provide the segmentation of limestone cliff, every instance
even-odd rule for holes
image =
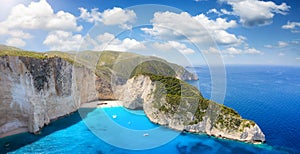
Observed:
[[[128,82],[124,85],[116,87],[116,95],[124,102],[124,106],[131,109],[143,108],[147,116],[152,122],[169,127],[176,130],[197,133],[205,133],[213,136],[249,142],[256,143],[265,142],[265,136],[257,124],[252,121],[244,119],[236,112],[232,109],[208,100],[204,99],[196,88],[174,78],[158,76],[156,75],[138,75],[127,81]]]
[[[38,132],[41,128],[52,120],[68,114],[77,110],[81,103],[91,101],[99,98],[98,92],[95,89],[95,81],[100,80],[90,70],[80,66],[74,66],[70,63],[58,57],[41,59],[42,58],[37,58],[17,56],[0,56],[0,97],[0,137],[4,134],[9,134],[12,132],[22,129],[21,131]]]
[[[200,92],[194,87],[182,81],[197,79],[197,76],[189,72],[182,67],[157,58],[150,57],[145,57],[130,53],[110,52],[107,51],[98,56],[96,52],[89,53],[88,56],[84,52],[82,57],[86,57],[87,59],[79,57],[74,58],[72,54],[56,52],[48,54],[24,51],[16,48],[7,48],[1,49],[0,45],[0,80],[0,137],[26,131],[37,133],[43,126],[48,124],[54,119],[68,114],[77,110],[81,104],[87,102],[99,99],[119,99],[123,101],[125,107],[132,109],[144,109],[147,116],[152,122],[172,128],[177,130],[198,133],[204,133],[215,136],[249,142],[265,142],[265,137],[257,124],[252,121],[244,119],[234,110],[203,98]],[[95,59],[90,66],[91,57]]]
[[[82,102],[83,103],[99,99],[116,99],[114,95],[112,86],[116,85],[125,83],[133,67],[143,61],[150,61],[154,58],[134,54],[109,51],[101,52],[94,52],[90,51],[75,53],[52,52],[42,53],[25,51],[14,47],[0,45],[0,116],[0,137],[26,131],[37,133],[44,125],[49,124],[51,120],[68,114],[77,110]],[[160,59],[164,65],[172,65],[174,70],[178,70],[177,77],[184,79],[194,79],[198,78],[194,74],[190,73],[180,66],[168,62]],[[168,72],[166,69],[159,66],[155,63],[151,63],[148,67],[155,71]],[[117,79],[112,82],[114,74],[116,74]],[[175,73],[171,75],[175,76]]]

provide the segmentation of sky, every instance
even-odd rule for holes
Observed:
[[[160,57],[172,62],[186,66],[191,65],[215,64],[280,65],[295,65],[300,66],[300,1],[294,0],[264,0],[185,0],[78,0],[0,0],[0,44],[14,46],[26,50],[42,52],[47,51],[73,51],[92,50],[99,51],[106,50],[125,51]]]

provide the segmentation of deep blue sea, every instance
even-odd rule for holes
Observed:
[[[300,67],[284,66],[226,66],[226,80],[227,78],[226,94],[224,103],[225,105],[235,109],[242,117],[253,120],[258,124],[266,136],[267,144],[277,147],[291,149],[295,152],[300,153]],[[195,81],[189,82],[193,85],[199,87],[204,97],[210,98],[211,92],[211,79],[209,69],[206,67],[200,67],[195,69],[199,77],[199,81]]]
[[[133,153],[167,153],[182,154],[205,153],[300,153],[300,67],[266,66],[226,66],[227,78],[227,84],[225,100],[224,104],[235,109],[245,118],[253,120],[258,123],[266,136],[267,143],[262,145],[255,145],[234,141],[222,139],[218,139],[204,135],[199,135],[177,132],[151,123],[145,116],[143,111],[133,111],[125,109],[121,107],[97,109],[81,109],[77,112],[69,116],[57,120],[44,128],[39,135],[33,135],[28,133],[24,133],[0,139],[0,153],[4,153],[8,152],[15,153]],[[198,67],[195,69],[201,80],[189,82],[191,84],[199,87],[202,93],[206,98],[210,98],[211,88],[210,73],[207,67]]]

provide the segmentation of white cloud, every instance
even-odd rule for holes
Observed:
[[[297,57],[296,60],[300,60],[300,57]]]
[[[213,54],[220,53],[220,52],[217,48],[213,47],[209,47],[207,50],[203,50],[204,53],[212,53]]]
[[[0,22],[0,35],[8,35],[10,38],[6,42],[7,45],[21,46],[25,46],[26,44],[24,40],[29,39],[35,37],[26,31],[31,30],[38,30],[51,31],[44,42],[44,44],[51,46],[51,49],[61,49],[66,50],[70,49],[66,46],[71,46],[69,41],[79,36],[77,35],[73,36],[71,31],[82,31],[82,26],[77,25],[77,20],[75,16],[67,12],[59,11],[55,13],[51,6],[50,6],[46,0],[41,0],[37,2],[31,2],[27,7],[23,4],[19,4],[13,7],[7,18],[4,21]],[[65,36],[67,33],[70,38],[62,38],[64,33]],[[65,41],[66,39],[65,46],[63,42],[59,43],[59,41]],[[57,38],[59,40],[54,40],[53,38]]]
[[[222,13],[226,15],[233,15],[233,13],[229,11],[226,10],[226,9],[222,9],[220,10],[221,12]]]
[[[273,46],[268,44],[269,45],[265,45],[264,47],[269,48],[273,48]]]
[[[136,15],[134,11],[132,10],[126,10],[116,7],[112,8],[114,9],[109,9],[104,11],[102,15],[102,22],[106,25],[117,25],[126,24],[127,22],[131,23],[135,21],[136,17]]]
[[[206,16],[203,14],[199,14],[199,15],[192,17],[195,19],[200,23],[206,28],[212,30],[225,30],[227,29],[236,27],[237,25],[236,21],[234,20],[227,21],[227,19],[222,18],[218,18],[215,20],[211,20]]]
[[[113,34],[105,32],[106,33],[97,36],[97,40],[100,42],[105,43],[109,43],[109,42],[114,40],[115,36]]]
[[[76,31],[81,31],[83,27],[82,26],[78,26],[76,21],[76,17],[69,13],[67,13],[63,11],[58,11],[53,17],[49,19],[45,27],[45,29],[56,30]]]
[[[24,39],[28,39],[34,37],[29,33],[25,33],[24,31],[18,30],[12,30],[8,32],[12,37],[23,38]]]
[[[0,35],[4,35],[8,33],[8,30],[6,26],[1,23],[0,24]]]
[[[234,34],[231,34],[223,30],[216,30],[215,33],[217,37],[215,37],[217,43],[218,42],[220,44],[226,44],[224,45],[232,44],[236,44],[241,42],[242,40],[241,38],[237,38]]]
[[[223,54],[235,55],[242,54],[263,54],[262,52],[254,48],[244,47],[244,49],[239,49],[234,47],[230,47],[222,51]]]
[[[8,38],[10,39],[6,40],[6,45],[18,47],[22,47],[26,45],[26,44],[22,39],[18,38]]]
[[[142,50],[146,48],[143,42],[138,41],[134,39],[128,38],[121,40],[117,38],[112,34],[106,32],[106,33],[99,35],[95,38],[91,38],[90,36],[86,37],[82,44],[81,48],[82,48],[85,50],[94,50],[101,51],[106,50],[121,51],[125,51]]]
[[[104,49],[105,50],[123,51],[137,50],[144,49],[145,47],[142,43],[134,39],[126,38],[124,40],[120,41],[121,40],[116,40],[109,43]]]
[[[98,12],[98,9],[92,9],[91,12],[89,12],[85,9],[83,8],[79,8],[79,9],[81,13],[80,18],[92,23],[95,22],[101,22],[105,25],[119,25],[121,28],[126,29],[130,29],[131,27],[131,23],[135,22],[136,18],[136,15],[134,11],[132,10],[123,9],[118,7],[114,7],[113,9],[109,9],[105,10],[101,13],[102,12]]]
[[[216,9],[214,8],[212,9],[210,9],[210,10],[206,12],[206,14],[210,14],[213,13],[218,15],[219,16],[223,14]]]
[[[290,29],[291,31],[291,32],[295,33],[299,33],[300,32],[299,27],[300,29],[300,22],[292,22],[288,21],[287,24],[282,26],[283,29]]]
[[[289,45],[287,42],[279,41],[278,42],[278,46],[279,48],[283,48]]]
[[[98,12],[98,8],[91,9],[91,12],[88,12],[88,10],[84,8],[80,7],[82,8],[79,8],[79,9],[81,13],[79,17],[79,18],[91,23],[96,22],[101,20],[101,14],[102,13]]]
[[[83,39],[80,48],[80,50],[88,50],[101,51],[105,50],[120,51],[138,51],[142,50],[146,48],[143,42],[138,41],[134,39],[128,38],[121,40],[117,38],[112,34],[107,32],[104,33],[99,35],[94,38],[93,38],[89,35],[85,36],[84,41]]]
[[[285,54],[281,52],[277,54],[279,55],[277,56],[284,56]]]
[[[244,53],[249,54],[262,54],[260,55],[264,54],[260,51],[254,48],[245,48],[243,51]]]
[[[161,51],[169,51],[174,47],[172,47],[167,43],[160,43],[156,42],[152,44],[153,47]]]
[[[48,36],[46,38],[43,43],[44,44],[50,47],[50,50],[55,50],[66,51],[75,50],[79,49],[80,45],[80,43],[82,40],[82,36],[79,34],[73,35],[73,33],[72,32],[60,31],[52,31],[54,32],[50,32]]]
[[[240,54],[243,52],[239,49],[237,49],[233,47],[229,47],[231,48],[228,48],[222,52],[227,53],[231,55]]]
[[[278,41],[276,45],[266,45],[263,47],[270,48],[283,48],[288,46],[290,44],[288,42],[280,41]]]
[[[30,33],[27,33],[21,30],[13,30],[1,29],[0,27],[0,35],[9,35],[14,38],[29,39],[33,37]]]
[[[141,28],[144,32],[162,39],[169,40],[181,40],[186,38],[187,36],[192,42],[207,44],[207,42],[211,43],[213,38],[218,44],[238,44],[242,42],[242,39],[237,37],[233,34],[228,33],[226,30],[233,27],[237,26],[236,21],[232,20],[228,21],[222,18],[218,18],[215,20],[211,20],[203,14],[195,15],[197,16],[191,16],[188,12],[183,12],[178,14],[173,12],[166,12],[156,12],[153,19],[151,21],[153,24],[153,28]]]
[[[32,2],[27,6],[20,4],[14,7],[13,8],[10,13],[7,19],[4,21],[0,23],[1,26],[5,26],[8,29],[30,29],[55,30],[76,31],[80,31],[82,28],[82,26],[78,26],[76,21],[76,17],[71,14],[67,12],[61,11],[54,13],[52,7],[48,4],[46,0],[41,0],[38,2]]]
[[[210,47],[209,49],[205,50],[203,50],[204,53],[211,54],[215,54],[220,53],[225,56],[229,56],[245,54],[258,54],[262,55],[263,53],[260,51],[254,48],[245,47],[243,48],[229,47],[225,49],[221,50],[218,49],[214,47]]]
[[[161,43],[157,43],[157,42],[153,44],[153,47],[160,50],[160,51],[164,51],[177,50],[182,53],[185,54],[191,54],[196,52],[193,49],[189,48],[184,44],[176,41],[167,41],[169,42]]]
[[[285,15],[288,10],[289,10],[290,6],[289,6],[285,3],[278,5],[271,1],[251,0],[220,0],[218,1],[224,2],[232,6],[232,12],[227,12],[229,11],[223,10],[224,15],[225,14],[231,14],[236,15],[240,17],[240,21],[243,25],[247,27],[258,26],[267,25],[272,23],[272,20],[275,14],[280,14]]]

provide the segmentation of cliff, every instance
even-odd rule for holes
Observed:
[[[194,87],[181,80],[189,80],[198,79],[197,76],[189,72],[182,67],[177,65],[155,57],[149,57],[128,53],[123,53],[110,51],[98,52],[85,51],[76,54],[57,52],[40,53],[24,51],[16,48],[0,46],[0,116],[0,137],[26,131],[37,133],[45,125],[49,124],[52,120],[75,111],[84,103],[100,99],[119,99],[123,101],[125,107],[132,109],[144,109],[147,116],[152,122],[172,128],[181,131],[185,131],[197,133],[205,133],[210,135],[254,143],[265,141],[265,137],[259,127],[255,122],[244,119],[234,110],[203,98],[200,92]]]
[[[205,133],[213,136],[254,143],[260,143],[265,141],[265,136],[257,124],[252,121],[244,119],[234,110],[223,105],[204,99],[199,91],[194,87],[175,78],[149,74],[145,74],[143,75],[137,75],[127,81],[127,83],[116,88],[116,93],[120,100],[124,102],[124,106],[131,109],[143,109],[150,121],[180,131],[186,131],[196,133]]]
[[[26,51],[13,47],[0,45],[0,115],[4,115],[0,117],[0,137],[27,131],[37,133],[43,126],[48,124],[53,120],[57,118],[71,113],[77,110],[82,103],[100,99],[115,99],[112,86],[120,84],[124,84],[129,76],[130,68],[142,61],[150,60],[143,56],[134,54],[109,51],[99,52],[85,51],[78,54],[73,53],[53,52],[42,53]],[[186,71],[182,71],[177,75],[183,74],[190,79],[192,74]],[[152,62],[150,67],[157,71],[160,68]],[[182,70],[183,68],[172,63],[177,70]],[[173,72],[173,77],[177,74]]]
[[[4,134],[13,134],[22,131],[37,132],[45,125],[49,124],[50,121],[57,118],[68,114],[77,110],[81,103],[91,101],[99,98],[98,93],[95,89],[95,81],[99,80],[94,73],[84,67],[78,66],[74,66],[70,63],[58,57],[41,59],[37,58],[18,56],[2,56],[0,59],[0,98],[0,137]]]

